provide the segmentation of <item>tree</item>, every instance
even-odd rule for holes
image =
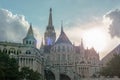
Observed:
[[[0,53],[0,80],[19,80],[23,79],[32,80],[42,80],[42,75],[41,74],[37,72],[32,70],[33,69],[29,69],[28,67],[23,67],[20,72],[18,69],[19,68],[17,60],[14,58],[10,58],[8,54],[4,53]]]
[[[106,76],[110,76],[111,77],[116,76],[120,77],[120,55],[114,55],[114,57],[108,62],[106,67],[103,67],[100,73],[101,75]]]
[[[0,80],[18,80],[19,78],[18,79],[19,74],[18,67],[19,69],[17,61],[15,60],[17,59],[11,58],[8,57],[10,56],[5,53],[0,53]]]
[[[32,80],[42,80],[42,75],[36,71],[32,71],[34,70],[27,68],[29,67],[23,67],[20,72],[21,79]]]

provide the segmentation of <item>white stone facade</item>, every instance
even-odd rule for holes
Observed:
[[[39,71],[37,72],[42,73],[42,68],[43,64],[42,61],[42,57],[39,50],[37,48],[31,47],[18,43],[3,42],[0,42],[0,50],[1,52],[9,54],[9,56],[12,58],[14,58],[18,61],[19,67],[20,70],[22,67],[29,67],[29,68],[34,70],[35,71]]]
[[[100,69],[99,64],[100,64],[99,55],[94,49],[95,48],[88,49],[84,49],[83,43],[81,39],[81,44],[80,46],[76,46],[72,44],[70,40],[68,38],[63,29],[63,23],[61,26],[61,32],[58,38],[55,42],[53,42],[55,43],[50,45],[45,43],[45,45],[43,45],[43,42],[41,48],[39,49],[42,50],[43,55],[45,58],[45,66],[50,69],[53,73],[58,73],[53,75],[57,76],[58,74],[63,74],[68,76],[69,77],[73,80],[76,79],[76,80],[80,78],[80,77],[82,78],[89,77],[98,76],[98,73]],[[48,23],[48,26],[46,28],[46,32],[44,33],[48,32],[48,34],[52,34],[52,32],[49,32],[48,28],[55,32],[54,28],[53,23],[50,24]],[[52,13],[50,10],[50,15],[49,20],[52,20]],[[45,39],[49,37],[50,37],[49,35],[45,35],[44,37]],[[51,38],[52,39],[52,37],[56,37],[55,35],[51,35]],[[46,39],[44,42],[50,42],[50,40],[47,41]],[[49,22],[53,22],[51,21],[47,21]],[[57,79],[59,77],[55,78]],[[51,40],[52,41],[54,40]]]

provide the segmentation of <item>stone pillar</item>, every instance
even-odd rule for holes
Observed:
[[[60,74],[59,70],[56,70],[54,76],[55,74],[55,80],[60,80]]]

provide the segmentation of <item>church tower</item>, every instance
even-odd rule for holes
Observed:
[[[55,31],[52,20],[52,8],[50,8],[49,18],[48,23],[48,25],[44,34],[44,41],[46,46],[53,45],[54,44],[56,39],[56,35]]]
[[[26,36],[23,40],[23,44],[27,45],[28,46],[36,47],[36,42],[37,42],[34,36],[33,31],[31,23],[30,26],[28,30],[28,32]]]

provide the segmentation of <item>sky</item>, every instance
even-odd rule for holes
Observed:
[[[49,9],[52,8],[53,19],[53,23],[58,37],[60,33],[61,21],[62,20],[63,22],[64,30],[68,37],[69,37],[70,41],[76,45],[80,45],[82,37],[85,48],[90,48],[94,47],[95,48],[97,52],[99,52],[101,58],[104,56],[117,46],[120,42],[120,31],[119,27],[120,23],[120,0],[0,0],[0,41],[18,42],[22,42],[22,40],[26,35],[27,31],[29,27],[29,23],[32,23],[35,36],[38,42],[38,48],[40,44],[42,39],[47,25],[48,25]]]

